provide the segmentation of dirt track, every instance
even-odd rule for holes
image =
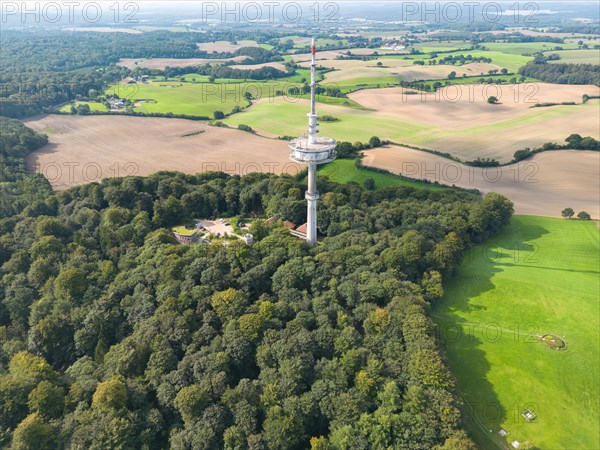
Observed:
[[[559,217],[562,209],[572,207],[576,212],[585,210],[596,220],[600,215],[600,153],[591,151],[554,151],[537,154],[532,158],[514,165],[495,168],[478,168],[466,166],[436,155],[400,146],[390,146],[365,152],[364,165],[376,167],[414,178],[423,179],[466,188],[475,188],[485,193],[492,191],[506,195],[515,205],[515,213],[520,214]]]
[[[24,121],[26,125],[37,131],[48,134],[50,143],[27,157],[28,169],[41,173],[48,177],[55,189],[64,189],[68,187],[119,175],[147,175],[164,170],[174,170],[186,173],[195,173],[214,170],[243,175],[252,172],[295,173],[302,168],[288,159],[287,142],[263,138],[239,130],[213,127],[201,122],[178,119],[152,118],[121,116],[80,116],[48,115]],[[183,135],[199,132],[203,133],[187,136]]]

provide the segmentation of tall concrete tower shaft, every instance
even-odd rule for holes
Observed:
[[[332,161],[336,158],[336,140],[331,138],[322,137],[318,137],[318,116],[316,112],[316,50],[315,41],[313,37],[311,48],[312,57],[311,66],[311,89],[310,112],[307,114],[308,118],[308,134],[289,142],[290,154],[290,159],[300,163],[307,164],[308,168],[308,189],[305,195],[307,202],[307,235],[306,239],[311,248],[317,245],[317,201],[319,197],[316,182],[316,165],[323,164]]]

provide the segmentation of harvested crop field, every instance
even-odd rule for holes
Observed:
[[[490,70],[500,70],[500,66],[484,63],[478,63],[466,64],[461,66],[445,65],[424,66],[414,65],[411,60],[397,59],[388,59],[364,61],[360,60],[342,60],[329,59],[320,61],[318,65],[337,70],[326,74],[325,81],[331,83],[359,78],[382,77],[397,76],[399,80],[409,81],[437,79],[446,79],[451,72],[455,71],[459,77],[465,74],[469,76],[478,76],[482,73],[486,73]],[[309,62],[300,64],[305,67],[309,67]],[[382,63],[381,67],[376,66],[378,62]]]
[[[205,123],[187,120],[122,116],[81,116],[48,115],[26,120],[25,124],[35,130],[49,134],[50,143],[27,157],[28,169],[44,174],[48,178],[55,189],[62,189],[110,177],[132,175],[148,175],[157,171],[172,170],[190,173],[218,170],[241,175],[252,172],[295,173],[302,168],[288,159],[287,145],[284,141],[265,139],[243,131],[209,126]]]
[[[172,67],[174,68],[196,66],[211,63],[219,63],[232,61],[237,62],[242,61],[248,58],[247,56],[238,56],[231,58],[185,58],[181,59],[171,58],[151,58],[145,59],[123,58],[116,64],[132,70],[136,68],[143,68],[163,70],[166,67]]]
[[[276,62],[266,62],[268,63],[252,64],[247,65],[241,64],[234,65],[228,66],[233,69],[244,70],[255,70],[260,69],[266,67],[271,67],[281,71],[286,72],[286,67],[282,63]]]
[[[414,178],[428,180],[470,189],[475,188],[484,193],[492,191],[506,195],[515,205],[515,213],[520,214],[560,217],[560,211],[569,206],[577,211],[586,210],[593,218],[598,218],[600,214],[600,153],[591,151],[554,151],[539,153],[532,158],[513,165],[494,168],[479,168],[467,166],[430,153],[399,146],[390,146],[366,151],[363,165],[389,170],[394,173]]]
[[[458,129],[467,129],[477,126],[484,126],[512,119],[544,110],[548,110],[554,108],[532,108],[534,104],[572,102],[581,103],[583,95],[600,96],[600,87],[588,85],[557,85],[541,83],[529,83],[520,85],[456,85],[445,87],[434,93],[419,92],[415,95],[407,95],[415,90],[400,88],[372,89],[359,91],[349,94],[350,98],[358,103],[383,115],[396,117],[407,120],[430,122],[441,128]],[[490,105],[487,100],[492,95],[498,98],[500,104]]]
[[[334,59],[339,56],[343,55],[347,55],[347,52],[351,52],[353,55],[368,56],[376,52],[380,55],[387,54],[397,54],[403,52],[399,51],[377,48],[351,48],[349,49],[317,51],[317,60],[321,61],[322,60]],[[303,53],[299,54],[290,55],[295,62],[303,62],[311,60],[311,53]]]
[[[141,34],[142,32],[141,30],[129,28],[111,27],[67,27],[62,29],[65,31],[90,32],[108,33],[112,33],[116,32],[130,34]]]
[[[233,52],[241,48],[246,47],[258,47],[259,45],[254,41],[240,41],[234,44],[230,42],[226,41],[215,41],[217,42],[199,43],[198,42],[197,47],[201,50],[209,52],[215,52],[219,53],[226,52]]]
[[[376,114],[397,120],[430,125],[436,128],[425,135],[402,142],[424,145],[428,148],[450,153],[468,160],[477,157],[493,157],[503,161],[509,161],[516,150],[531,147],[539,146],[548,141],[563,142],[566,137],[573,133],[597,137],[600,133],[600,125],[598,121],[598,101],[573,106],[561,105],[539,108],[531,108],[538,103],[581,102],[584,94],[592,96],[600,95],[600,87],[588,85],[557,85],[537,83],[517,85],[457,85],[444,88],[435,93],[422,93],[407,96],[407,90],[400,88],[374,89],[358,91],[349,95],[351,99],[368,108],[375,110]],[[487,100],[492,95],[500,99],[500,104],[490,105]]]

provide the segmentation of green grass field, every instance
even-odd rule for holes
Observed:
[[[70,113],[72,105],[76,107],[83,104],[87,104],[90,108],[91,111],[108,111],[104,104],[103,103],[95,102],[74,102],[63,106],[60,108],[60,112],[65,112]]]
[[[506,68],[512,72],[515,72],[533,58],[529,56],[522,56],[523,53],[531,53],[543,50],[550,50],[559,45],[565,48],[571,48],[574,44],[557,44],[549,43],[535,42],[533,43],[483,43],[487,50],[462,50],[451,53],[441,53],[436,57],[441,58],[445,56],[462,54],[477,57],[486,57],[492,59],[492,63],[502,68]],[[425,53],[425,55],[408,55],[410,59],[421,60],[425,60],[430,59],[430,53],[435,52],[448,52],[453,50],[468,49],[471,45],[470,43],[461,41],[438,42],[427,42],[415,45],[414,48],[419,50]]]
[[[243,97],[246,90],[244,86],[240,84],[232,85],[231,90],[224,87],[230,85],[212,85],[205,83],[188,83],[157,81],[146,84],[128,85],[118,84],[108,89],[105,94],[116,94],[120,97],[126,98],[132,101],[147,100],[153,100],[155,103],[140,103],[135,106],[135,110],[145,113],[170,113],[213,117],[214,111],[218,110],[227,113],[231,112],[235,106],[246,107],[247,103]]]
[[[228,114],[237,106],[246,107],[248,102],[243,98],[246,91],[250,92],[254,98],[260,98],[273,97],[278,90],[286,90],[293,86],[302,87],[300,83],[284,79],[273,81],[245,81],[235,80],[235,83],[221,82],[213,84],[200,82],[160,81],[152,81],[146,84],[126,85],[119,83],[106,90],[106,94],[115,94],[133,101],[150,100],[155,101],[147,103],[141,102],[135,106],[135,110],[145,113],[169,113],[213,117],[214,111],[221,111]]]
[[[468,41],[463,41],[455,40],[453,41],[441,41],[443,42],[431,41],[414,44],[412,47],[424,53],[439,52],[445,52],[455,49],[465,48],[469,48],[472,44]]]
[[[462,54],[469,54],[475,57],[486,57],[492,59],[492,63],[502,68],[506,68],[512,72],[517,72],[520,67],[525,65],[529,61],[533,60],[533,57],[523,56],[519,54],[512,54],[500,51],[486,50],[472,50],[474,51],[460,52]]]
[[[600,51],[596,49],[587,49],[585,50],[575,50],[553,51],[543,53],[547,55],[555,53],[559,55],[561,59],[556,61],[548,61],[554,64],[562,63],[579,64],[577,63],[586,64],[591,64],[600,65]]]
[[[182,77],[173,77],[164,79],[164,77],[158,77],[153,80],[159,82],[166,81],[181,82],[182,78],[185,82],[198,83],[209,83],[210,76],[194,73],[190,73],[180,76]],[[303,78],[306,80],[310,80],[310,69],[296,69],[296,73],[292,75],[277,79],[276,82],[295,83],[300,83]],[[218,78],[214,80],[214,84],[224,84],[247,83],[264,83],[265,81],[250,79]]]
[[[516,440],[522,443],[529,441],[539,449],[600,449],[599,421],[600,373],[598,329],[600,325],[599,293],[599,231],[597,222],[522,216],[513,217],[509,227],[488,243],[475,247],[465,258],[456,277],[449,282],[445,295],[434,308],[433,313],[446,348],[450,367],[457,378],[459,390],[465,401],[467,414],[472,417],[470,424],[471,433],[481,448],[509,448],[506,443]],[[550,349],[540,342],[538,336],[546,333],[557,334],[567,341],[567,349],[562,351]],[[520,414],[528,408],[538,416],[534,422],[528,422]],[[498,432],[501,427],[510,433],[506,441],[500,437]]]
[[[543,51],[553,50],[557,47],[560,47],[566,50],[571,49],[576,49],[578,44],[568,43],[538,42],[524,42],[522,43],[483,43],[482,45],[492,51],[495,51],[512,54],[522,55],[526,53],[533,53]]]
[[[322,134],[328,136],[343,136],[344,140],[352,142],[358,141],[367,142],[372,135],[400,141],[420,142],[420,137],[428,138],[431,132],[437,129],[433,126],[421,125],[379,115],[374,115],[372,111],[346,107],[342,116],[338,108],[334,109],[328,105],[323,105],[318,108],[321,115],[330,114],[342,120],[338,122],[324,122],[319,125]],[[273,101],[263,102],[238,114],[233,115],[225,120],[228,125],[235,126],[242,124],[249,125],[258,130],[263,130],[280,136],[289,135],[299,135],[305,132],[307,106],[306,102],[294,102],[277,96]]]
[[[340,183],[357,182],[361,187],[366,179],[372,178],[375,183],[375,190],[392,186],[401,186],[422,189],[440,190],[446,188],[444,186],[407,179],[396,175],[383,173],[363,168],[357,168],[355,164],[354,160],[344,159],[339,159],[318,168],[318,176],[326,176],[331,180]]]

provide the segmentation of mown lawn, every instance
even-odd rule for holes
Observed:
[[[522,442],[529,441],[541,449],[600,449],[599,420],[600,374],[598,329],[600,325],[599,293],[599,232],[597,222],[522,216],[516,216],[504,232],[486,244],[475,247],[466,257],[457,274],[446,287],[446,294],[433,309],[441,338],[445,342],[450,366],[458,381],[459,390],[466,403],[465,409],[472,418],[469,428],[481,448],[492,448],[515,440]],[[567,341],[568,348],[563,351],[552,350],[539,342],[539,336],[547,333],[559,335]],[[538,416],[534,422],[528,422],[520,414],[528,408]],[[500,427],[509,432],[508,441],[502,440],[498,434]]]

